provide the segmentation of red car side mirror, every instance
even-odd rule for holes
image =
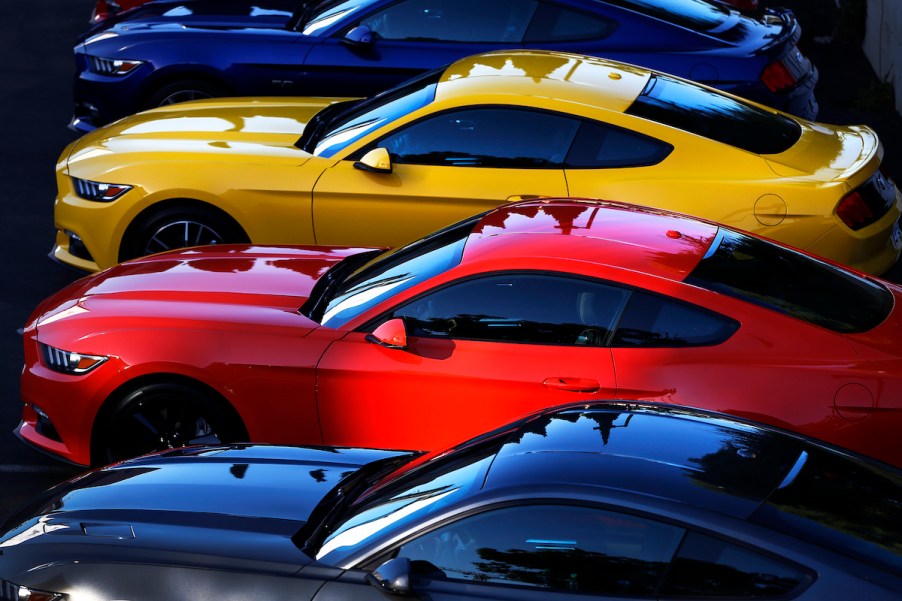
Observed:
[[[393,318],[381,324],[370,334],[366,335],[366,340],[389,348],[398,349],[406,349],[408,344],[406,326],[402,318]]]

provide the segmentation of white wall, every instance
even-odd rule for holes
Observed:
[[[902,0],[867,0],[867,16],[865,37],[863,46],[865,53],[879,78],[886,81],[892,81],[894,85],[896,108],[902,115]]]

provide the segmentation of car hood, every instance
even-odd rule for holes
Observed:
[[[91,41],[99,38],[106,39],[113,35],[139,33],[145,31],[206,31],[224,32],[250,30],[269,30],[290,33],[287,27],[299,2],[295,0],[230,0],[225,3],[220,0],[183,0],[156,2],[140,6],[132,10],[124,11],[105,20],[87,32],[79,41]]]
[[[62,336],[67,324],[71,327],[80,320],[97,319],[108,323],[103,329],[113,327],[107,320],[116,317],[145,319],[147,327],[153,327],[152,319],[157,318],[170,323],[176,318],[209,324],[220,322],[231,325],[246,324],[254,327],[269,326],[313,329],[320,325],[298,314],[298,310],[308,297],[317,280],[333,265],[348,256],[373,249],[333,247],[223,245],[179,250],[136,259],[79,280],[48,299],[37,309],[31,320],[38,328],[58,322],[54,330]]]
[[[4,575],[15,581],[14,573],[22,573],[38,565],[26,565],[31,558],[40,556],[42,565],[79,556],[82,561],[109,561],[245,569],[261,568],[278,573],[292,573],[310,561],[291,540],[308,518],[319,501],[345,476],[372,462],[394,458],[401,463],[413,454],[391,451],[321,447],[285,447],[265,445],[235,445],[228,447],[196,447],[143,457],[88,473],[47,491],[9,519],[0,535],[0,550],[5,564]],[[24,564],[14,567],[8,566],[18,553]]]
[[[294,146],[310,119],[324,107],[347,98],[296,97],[292,98],[264,98],[208,99],[164,106],[134,115],[88,133],[69,148],[69,156],[65,158],[71,168],[87,160],[97,168],[108,162],[110,169],[143,155],[157,156],[161,153],[179,153],[179,160],[187,161],[198,156],[223,162],[235,161],[245,163],[261,160],[265,157],[297,164],[305,162],[312,155]]]

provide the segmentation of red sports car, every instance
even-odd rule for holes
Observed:
[[[763,421],[819,438],[899,466],[902,425],[902,319],[894,307],[902,297],[902,288],[758,238],[686,216],[615,203],[560,200],[514,203],[478,216],[395,251],[326,247],[215,246],[154,255],[123,264],[74,283],[40,305],[25,328],[24,413],[18,432],[29,443],[78,464],[96,464],[155,449],[192,443],[241,440],[432,450],[477,434],[527,412],[580,399],[640,399],[709,408]]]

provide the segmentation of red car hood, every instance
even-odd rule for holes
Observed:
[[[333,265],[348,256],[372,249],[337,247],[292,247],[224,245],[163,253],[130,261],[75,282],[43,303],[32,317],[38,327],[85,312],[96,318],[112,317],[179,318],[211,321],[279,324],[281,315],[297,327],[297,311],[306,300],[317,280]],[[309,327],[314,328],[319,325],[310,320]]]

